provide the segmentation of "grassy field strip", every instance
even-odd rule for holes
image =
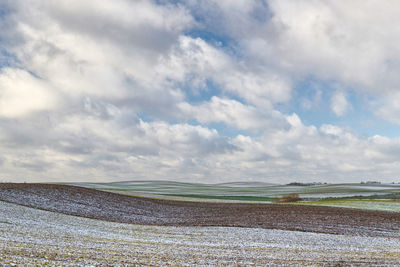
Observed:
[[[306,198],[346,197],[353,196],[364,196],[394,194],[400,195],[400,184],[326,184],[307,186],[281,185],[245,182],[234,184],[211,184],[189,183],[166,181],[126,181],[128,182],[106,183],[77,183],[72,185],[81,186],[101,190],[140,193],[144,193],[160,195],[183,196],[201,198],[211,198],[243,200],[257,200],[265,201],[284,194],[293,193],[300,194],[301,197]]]
[[[394,200],[369,200],[347,199],[329,199],[327,200],[316,201],[304,202],[293,203],[291,204],[309,205],[330,206],[335,207],[354,208],[359,209],[376,210],[396,212],[400,212],[400,201]]]
[[[226,203],[269,203],[273,202],[273,198],[252,196],[224,196],[185,194],[170,194],[158,195],[147,193],[139,193],[134,191],[126,190],[118,191],[120,190],[103,190],[106,191],[128,195],[144,197],[148,198],[165,199],[180,201],[192,201]],[[400,212],[400,201],[387,199],[383,200],[379,199],[343,199],[339,198],[337,199],[329,199],[314,201],[309,201],[294,203],[290,204],[313,205],[326,206],[350,208],[387,211],[396,212]]]
[[[400,200],[371,200],[349,199],[326,199],[328,200],[310,201],[290,203],[282,203],[284,204],[307,205],[327,206],[336,207],[351,208],[362,209],[375,210],[395,212],[400,212]],[[258,197],[253,198],[249,198],[243,197],[238,199],[232,198],[221,198],[210,196],[191,197],[186,195],[182,196],[182,195],[177,196],[173,195],[156,195],[123,191],[119,191],[109,190],[112,192],[128,195],[149,198],[180,201],[194,201],[216,203],[252,203],[256,204],[265,203],[272,203],[274,202],[268,199],[261,201]]]
[[[197,202],[220,203],[247,203],[252,204],[250,203],[257,204],[268,203],[272,203],[269,198],[263,201],[259,200],[253,200],[256,198],[251,198],[243,197],[238,199],[231,197],[218,197],[202,195],[198,196],[193,196],[193,197],[186,195],[162,195],[145,193],[130,191],[106,190],[101,190],[103,191],[125,195],[137,197],[141,197],[146,198],[163,200],[186,201]]]
[[[264,265],[272,264],[283,265],[321,265],[329,263],[360,265],[400,265],[400,240],[396,238],[335,235],[277,230],[217,227],[175,227],[143,226],[106,222],[33,209],[0,201],[0,265],[61,265],[65,266],[88,265],[160,265]]]

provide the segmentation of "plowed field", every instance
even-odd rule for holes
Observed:
[[[400,213],[327,207],[274,204],[213,203],[174,201],[132,197],[118,194],[72,186],[49,184],[9,184],[0,184],[0,200],[30,207],[72,215],[108,221],[147,225],[190,226],[226,226],[288,230],[336,234],[376,236],[400,236]]]

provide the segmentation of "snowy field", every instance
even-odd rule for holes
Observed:
[[[326,200],[317,201],[311,202],[307,202],[295,203],[302,205],[314,205],[325,206],[336,207],[351,208],[367,210],[376,210],[394,212],[400,212],[400,200],[393,201],[395,200],[370,200],[348,199],[328,199]]]
[[[400,238],[335,235],[277,230],[216,227],[184,227],[144,226],[107,222],[34,209],[0,201],[0,265],[7,265],[103,265],[127,265],[136,264],[149,266],[166,265],[280,265],[344,265],[363,266],[400,265]]]

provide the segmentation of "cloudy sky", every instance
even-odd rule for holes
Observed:
[[[0,5],[0,181],[106,181],[160,179],[194,182],[257,181],[285,183],[293,181],[356,182],[368,180],[400,181],[400,2],[396,0],[181,0],[1,0]]]

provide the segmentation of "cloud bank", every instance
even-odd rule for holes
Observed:
[[[68,2],[31,0],[5,0],[0,6],[0,181],[111,181],[137,179],[162,179],[205,182],[219,182],[239,180],[255,180],[271,182],[311,181],[348,182],[367,180],[398,181],[400,170],[400,119],[400,49],[396,45],[400,39],[399,17],[400,5],[397,1],[293,1],[289,0],[247,1],[190,1],[72,0]],[[372,121],[391,124],[396,133],[365,134],[359,131],[355,119],[365,112]],[[318,89],[312,86],[310,81],[316,81]]]

